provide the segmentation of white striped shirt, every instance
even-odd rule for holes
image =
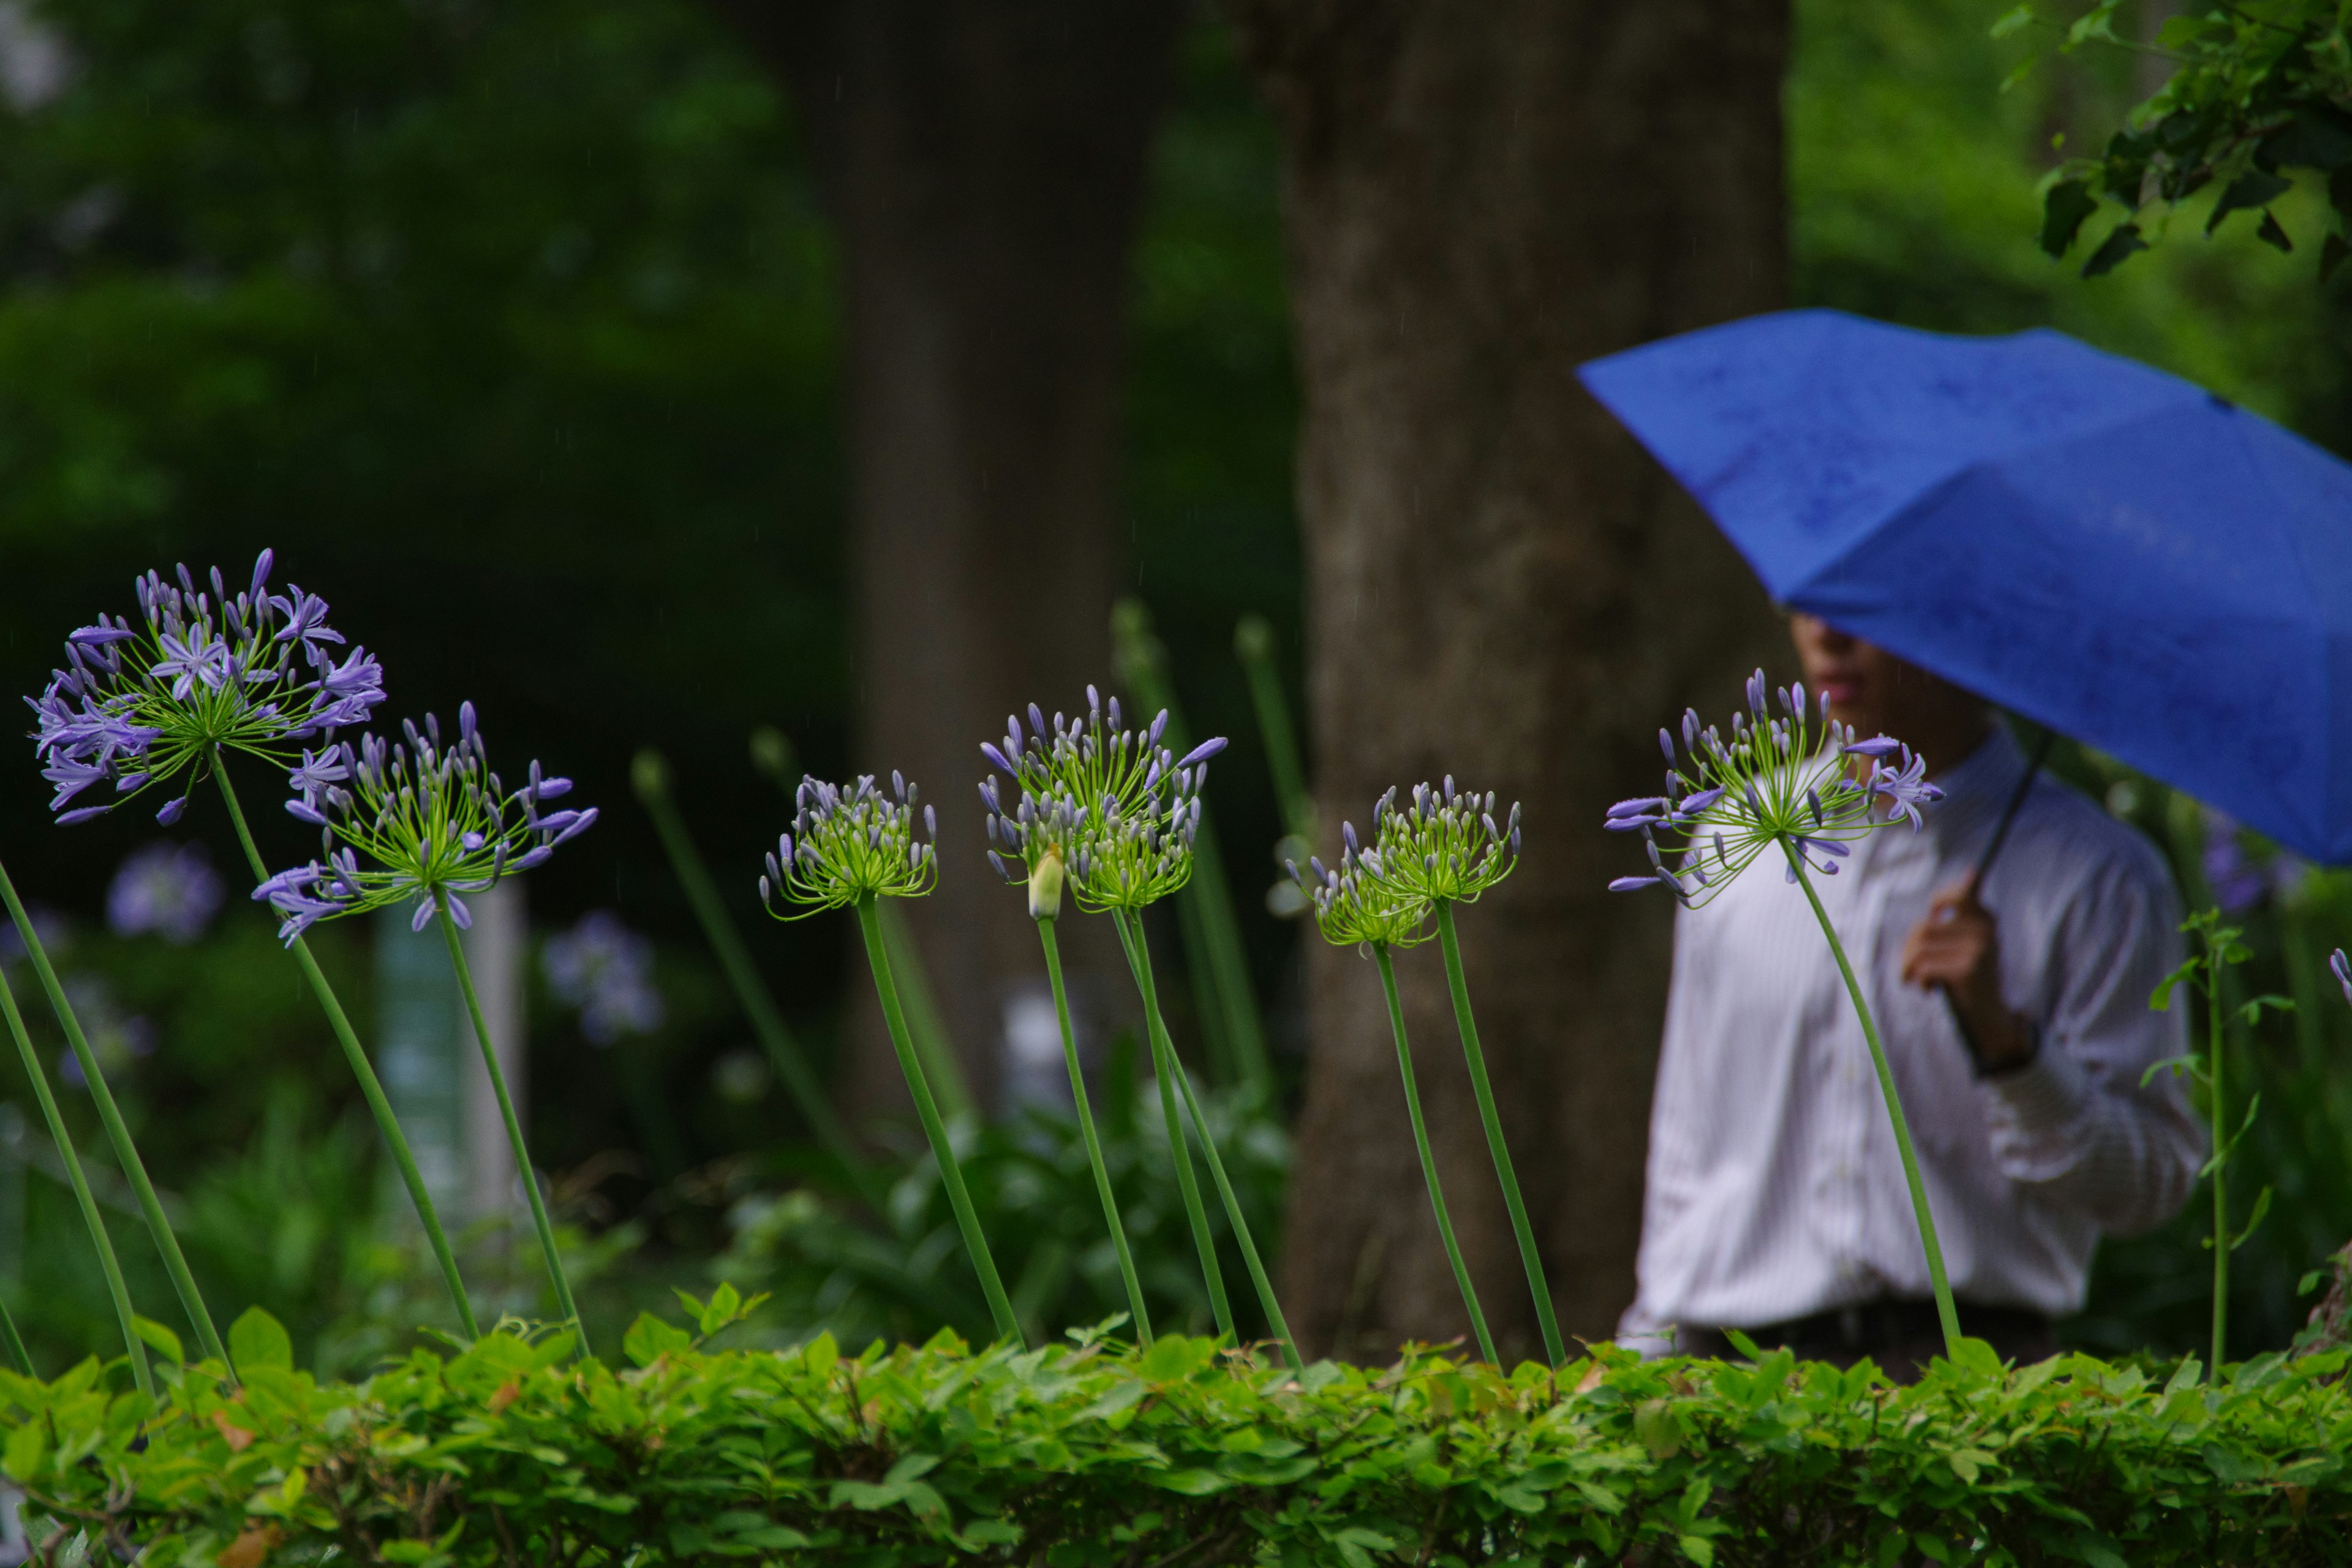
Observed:
[[[1835,877],[1812,879],[1868,995],[1908,1118],[1954,1293],[1962,1302],[2065,1314],[2080,1308],[2097,1237],[2153,1228],[2186,1203],[2202,1157],[2203,1133],[2172,1073],[2139,1088],[2145,1068],[2186,1049],[2186,1006],[2152,1013],[2149,992],[2181,959],[2180,912],[2168,870],[2146,839],[2046,774],[2033,784],[1980,895],[1997,921],[2004,999],[2041,1028],[2040,1057],[2025,1068],[1979,1080],[1942,996],[1900,981],[1902,948],[1936,894],[1958,883],[1977,860],[2026,763],[2004,728],[1936,781],[1947,791],[1918,834],[1899,824],[1869,836]],[[1772,859],[1760,859],[1711,904],[1678,913],[1667,1014],[1651,1127],[1637,1299],[1620,1325],[1627,1340],[1655,1351],[1665,1326],[1755,1327],[1885,1298],[1927,1300],[1930,1282],[1887,1113],[1851,1002],[1806,898]]]

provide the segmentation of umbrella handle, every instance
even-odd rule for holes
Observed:
[[[2045,728],[2029,759],[2028,766],[2009,797],[1990,838],[1974,867],[1970,887],[1980,894],[1984,880],[2005,842],[2014,820],[2054,742],[2056,731]],[[1980,1075],[1983,1070],[1981,1049],[1952,1000],[1949,988],[1939,986],[1949,1018]]]

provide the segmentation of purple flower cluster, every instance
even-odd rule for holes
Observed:
[[[894,771],[889,793],[882,792],[873,775],[862,775],[847,788],[805,775],[795,795],[796,809],[792,831],[780,836],[777,850],[769,854],[759,885],[763,904],[779,919],[793,920],[826,910],[849,907],[869,898],[923,896],[936,880],[936,814],[929,805],[919,805],[919,790]],[[784,914],[774,909],[777,897],[802,908],[799,914]],[[925,837],[918,839],[914,831],[919,810]]]
[[[461,704],[457,741],[445,746],[436,719],[428,715],[423,728],[404,721],[404,742],[387,742],[373,733],[319,753],[306,752],[290,775],[298,796],[286,804],[289,814],[321,828],[323,858],[278,873],[254,890],[284,917],[279,934],[289,943],[317,921],[416,899],[412,928],[418,931],[443,909],[459,928],[470,928],[470,915],[458,893],[485,890],[506,874],[530,869],[596,820],[597,809],[542,811],[572,787],[568,779],[544,776],[535,761],[523,785],[509,793],[490,767],[471,702]]]
[[[2294,895],[2310,870],[2310,863],[2289,851],[2273,848],[2265,858],[2250,852],[2242,826],[2229,815],[2208,808],[2202,813],[2204,838],[2200,862],[2215,902],[2227,914],[2241,914],[2271,897]]]
[[[224,900],[223,884],[201,846],[157,842],[134,852],[123,860],[109,889],[106,911],[110,927],[119,935],[154,933],[183,946],[201,936]]]
[[[610,1046],[625,1035],[646,1035],[660,1026],[666,1015],[663,998],[652,981],[653,948],[649,939],[629,930],[614,911],[599,910],[585,914],[568,932],[548,939],[542,952],[542,969],[554,997],[579,1011],[583,1034],[593,1045]]]
[[[90,820],[121,803],[73,805],[85,791],[104,783],[127,797],[187,772],[192,784],[219,749],[238,750],[283,763],[294,742],[328,737],[337,729],[362,723],[383,697],[382,668],[362,647],[337,656],[344,638],[326,624],[327,602],[291,585],[283,595],[268,591],[274,554],[264,550],[247,585],[231,595],[217,567],[209,574],[209,592],[182,565],[174,584],[152,571],[135,584],[143,623],[104,616],[70,635],[66,658],[34,707],[36,753],[55,793],[50,806],[64,826]],[[184,810],[185,792],[157,812],[167,826]]]
[[[1170,718],[1164,709],[1140,731],[1124,729],[1118,700],[1088,686],[1087,713],[1074,720],[1057,711],[1049,725],[1038,704],[1029,705],[1027,731],[1011,715],[1002,742],[982,742],[982,756],[1021,793],[1009,804],[999,778],[981,782],[991,865],[1008,883],[1030,886],[1033,917],[1050,918],[1058,908],[1062,875],[1068,875],[1084,908],[1137,908],[1175,890],[1189,876],[1208,763],[1227,747],[1223,737],[1205,741],[1180,758],[1160,743]]]
[[[1610,831],[1642,834],[1651,872],[1613,879],[1612,892],[1664,886],[1686,906],[1696,907],[1715,896],[1770,845],[1789,850],[1788,880],[1795,881],[1801,864],[1822,875],[1835,875],[1851,842],[1899,819],[1921,826],[1920,807],[1941,798],[1942,791],[1926,779],[1926,761],[1889,736],[1857,740],[1853,730],[1830,719],[1827,694],[1821,698],[1817,725],[1801,682],[1777,690],[1779,717],[1767,705],[1767,682],[1760,668],[1747,681],[1748,713],[1733,715],[1730,740],[1686,710],[1679,752],[1673,733],[1661,728],[1658,739],[1668,765],[1662,795],[1622,800],[1609,808],[1602,826]],[[1869,764],[1862,779],[1851,776],[1855,757]],[[1664,856],[1678,852],[1680,859],[1670,868]]]

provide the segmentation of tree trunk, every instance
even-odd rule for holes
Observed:
[[[844,0],[780,5],[719,0],[719,8],[790,82],[837,224],[846,298],[846,384],[860,626],[857,695],[859,766],[884,775],[901,769],[941,811],[939,890],[905,908],[957,1051],[982,1102],[993,1098],[1009,994],[1045,983],[1036,938],[1020,898],[997,884],[983,858],[973,785],[986,772],[976,748],[1027,701],[1071,709],[1110,674],[1108,621],[1117,582],[1117,464],[1128,262],[1182,0],[1001,0],[982,7],[932,0]],[[863,1030],[847,1094],[854,1105],[904,1103],[895,1062],[877,1026]],[[1110,972],[1120,961],[1106,934],[1072,930],[1075,966]]]
[[[1609,802],[1654,786],[1662,765],[1654,734],[1691,702],[1711,710],[1736,699],[1738,676],[1777,645],[1762,594],[1713,529],[1575,381],[1579,363],[1647,339],[1781,304],[1786,273],[1779,95],[1788,26],[1786,0],[1652,0],[1632,6],[1585,0],[1231,0],[1244,47],[1284,125],[1290,270],[1306,406],[1298,478],[1308,561],[1310,688],[1323,820],[1363,825],[1383,789],[1444,775],[1526,804],[1526,858],[1513,877],[1460,915],[1471,994],[1565,1331],[1605,1337],[1632,1294],[1647,1115],[1667,961],[1668,903],[1611,898],[1605,881],[1637,868],[1598,826]],[[1318,943],[1310,968],[1311,1060],[1286,1230],[1286,1302],[1294,1327],[1320,1352],[1363,1356],[1468,1329],[1422,1189],[1380,989],[1369,963]],[[1541,1352],[1530,1300],[1475,1109],[1435,950],[1401,954],[1400,979],[1443,1179],[1487,1313],[1508,1354]]]

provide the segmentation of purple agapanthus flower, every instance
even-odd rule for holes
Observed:
[[[571,780],[545,775],[534,761],[523,785],[509,792],[490,769],[471,702],[461,704],[456,742],[445,745],[436,720],[404,723],[404,741],[388,742],[373,733],[324,753],[307,753],[291,772],[298,794],[286,806],[289,814],[321,829],[322,858],[280,872],[253,891],[283,916],[279,935],[289,943],[319,921],[415,900],[412,928],[419,931],[440,910],[462,929],[470,927],[470,914],[459,894],[485,890],[505,874],[533,868],[596,820],[597,808],[545,810],[546,804],[570,793]]]
[[[202,847],[158,842],[134,852],[124,859],[108,890],[107,915],[110,928],[121,936],[153,932],[176,944],[187,944],[201,936],[223,901],[223,884]]]
[[[559,1001],[579,1011],[583,1035],[593,1045],[610,1046],[625,1035],[644,1035],[658,1027],[666,1016],[663,999],[653,980],[653,948],[650,940],[628,929],[614,911],[599,910],[585,914],[569,931],[548,939],[542,952],[542,969],[551,992]]]
[[[104,814],[127,798],[184,775],[191,787],[223,748],[285,763],[299,742],[326,742],[336,730],[362,723],[383,697],[381,665],[358,647],[338,661],[332,649],[345,639],[326,625],[327,602],[291,585],[282,595],[268,591],[274,554],[264,550],[247,584],[232,595],[217,567],[203,585],[182,565],[173,584],[152,571],[135,583],[142,622],[104,616],[73,633],[65,645],[67,661],[33,706],[37,758],[55,792],[50,805],[60,824],[73,825]],[[185,789],[158,810],[158,820],[169,825],[185,809]],[[92,800],[87,792],[109,784],[113,799]]]
[[[1781,845],[1789,857],[1787,877],[1794,882],[1801,866],[1822,875],[1836,875],[1852,841],[1899,820],[1921,826],[1921,807],[1942,798],[1941,789],[1926,779],[1926,761],[1891,736],[1857,739],[1853,730],[1830,718],[1826,693],[1813,715],[1801,683],[1778,689],[1779,716],[1767,701],[1767,682],[1760,668],[1747,682],[1748,713],[1734,715],[1729,740],[1686,710],[1678,751],[1673,732],[1661,729],[1658,739],[1668,765],[1662,795],[1621,801],[1605,814],[1604,828],[1642,835],[1650,871],[1611,881],[1613,892],[1663,886],[1692,908],[1712,899],[1768,847]]]

